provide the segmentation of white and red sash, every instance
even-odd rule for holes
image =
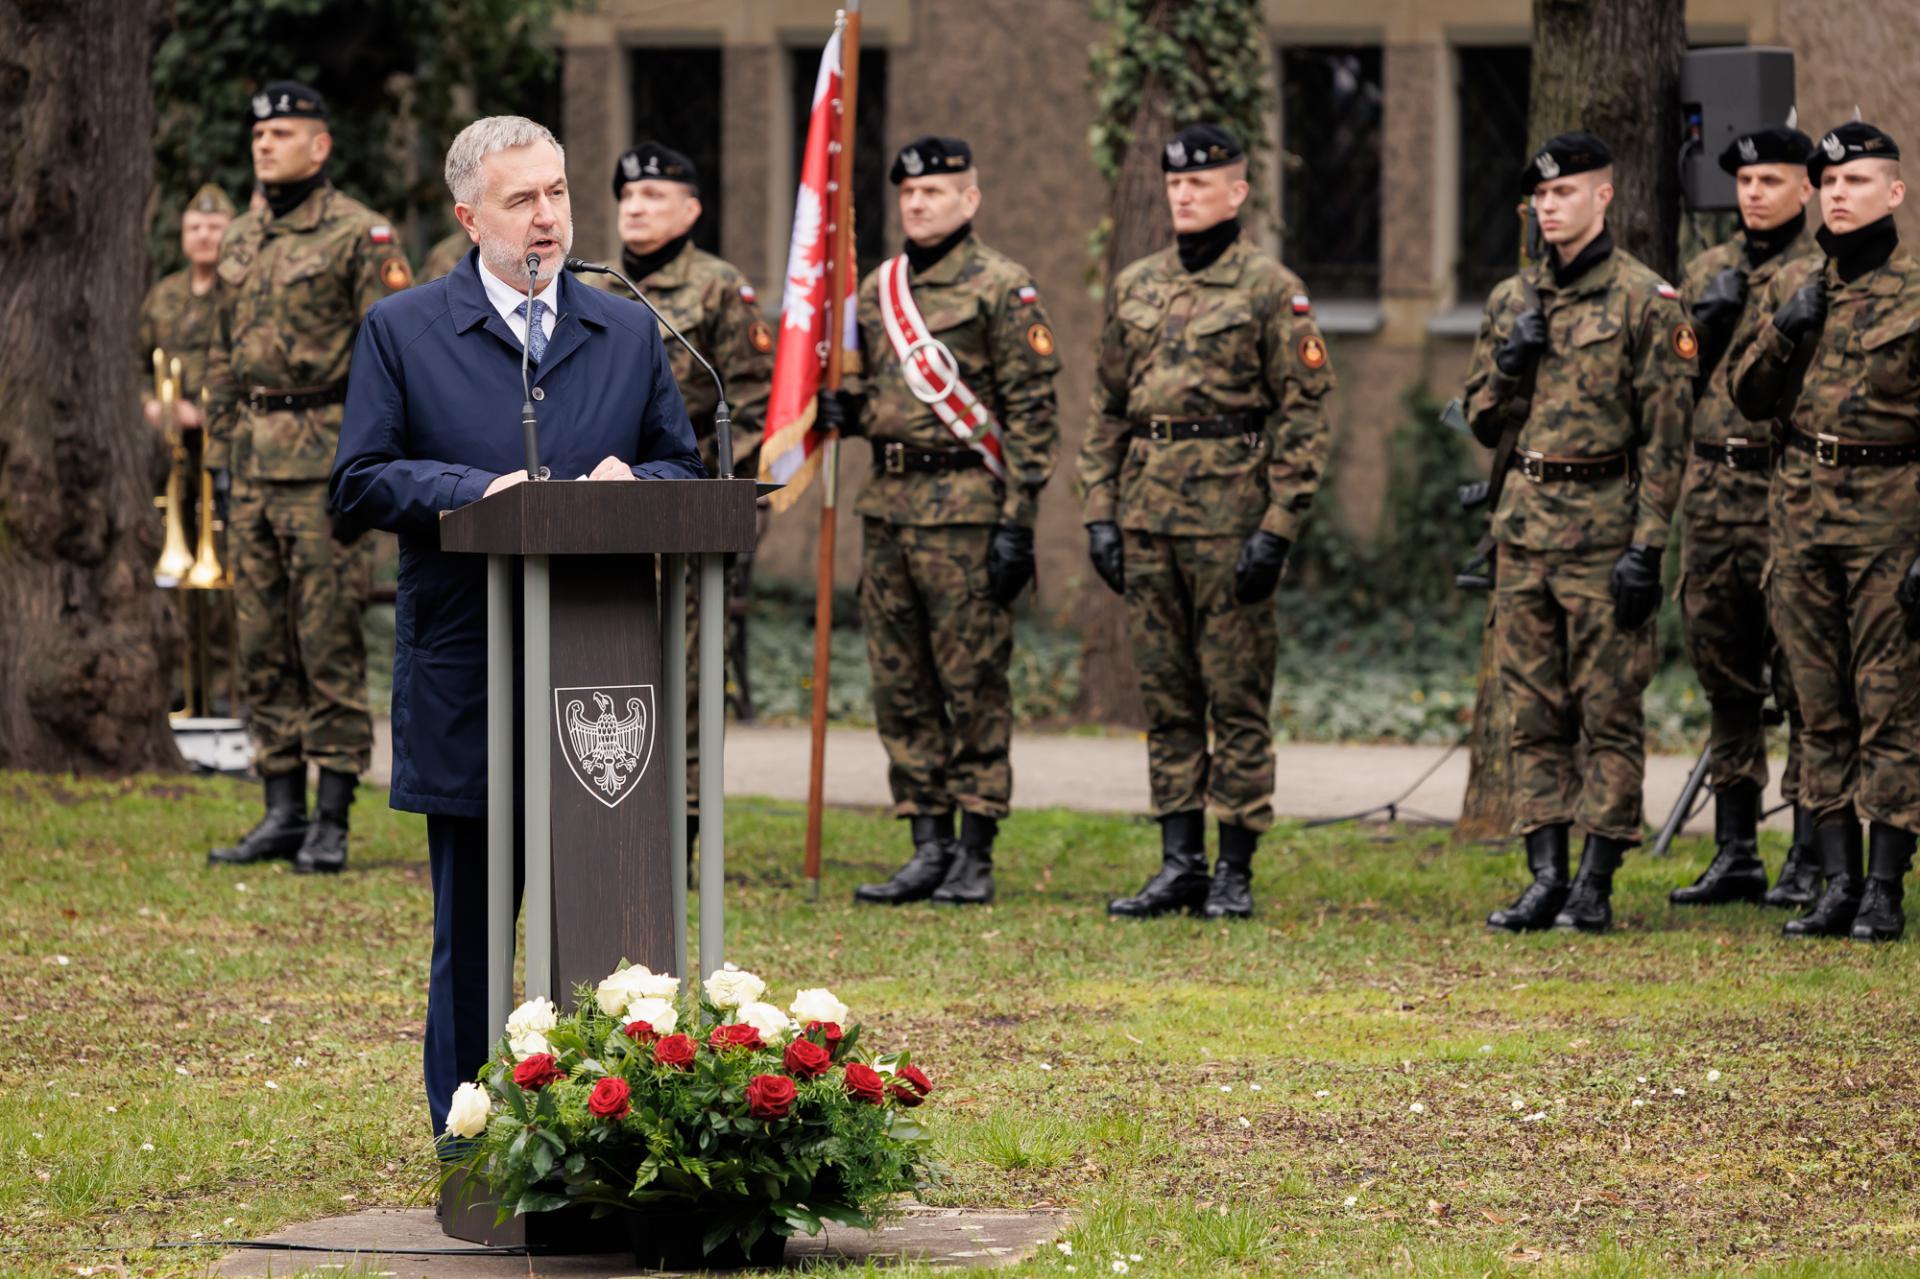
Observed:
[[[1006,470],[1001,429],[991,412],[961,379],[956,358],[945,344],[929,335],[908,284],[909,263],[903,254],[883,262],[879,274],[879,305],[885,329],[910,389],[917,399],[930,406],[955,437],[980,454],[988,472],[1005,482]]]

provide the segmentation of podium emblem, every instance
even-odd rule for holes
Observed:
[[[562,752],[574,776],[595,799],[611,809],[627,797],[646,770],[657,734],[653,685],[638,685],[556,688],[554,693],[557,734]]]

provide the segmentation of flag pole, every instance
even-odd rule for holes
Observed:
[[[860,0],[851,0],[835,17],[841,36],[842,89],[836,141],[831,151],[827,258],[828,360],[823,387],[836,392],[844,380],[844,343],[848,266],[853,260],[851,187],[859,60]],[[810,900],[818,900],[820,889],[826,729],[830,665],[839,439],[835,431],[824,444],[821,522],[818,541],[811,714],[811,746],[805,851],[805,872]]]

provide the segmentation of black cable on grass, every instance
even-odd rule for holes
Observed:
[[[1385,813],[1388,821],[1398,820],[1404,801],[1430,779],[1468,740],[1468,734],[1463,733],[1437,760],[1410,785],[1388,801],[1351,814],[1313,819],[1303,823],[1302,829],[1313,829],[1363,820],[1379,813]],[[1439,825],[1449,824],[1437,818],[1407,810],[1410,814]]]

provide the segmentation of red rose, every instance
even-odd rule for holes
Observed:
[[[717,1051],[738,1047],[757,1050],[765,1045],[759,1032],[754,1026],[744,1023],[733,1023],[714,1027],[709,1039],[709,1046]]]
[[[831,1055],[828,1050],[806,1039],[795,1039],[786,1047],[783,1057],[783,1065],[793,1075],[800,1078],[814,1078],[825,1073],[831,1065]]]
[[[897,1069],[896,1078],[904,1082],[895,1083],[890,1088],[891,1095],[902,1105],[910,1107],[919,1105],[932,1090],[933,1086],[929,1077],[917,1067],[905,1064]]]
[[[879,1104],[884,1100],[885,1086],[880,1075],[870,1067],[857,1062],[850,1062],[844,1068],[844,1083],[847,1091],[858,1100],[872,1104]]]
[[[515,1067],[513,1074],[514,1082],[521,1088],[527,1090],[537,1090],[557,1081],[563,1076],[552,1053],[539,1053],[528,1056]]]
[[[651,1023],[644,1020],[637,1020],[628,1024],[624,1028],[624,1032],[628,1037],[641,1044],[649,1043],[657,1038]]]
[[[809,1035],[820,1034],[820,1041],[830,1049],[836,1049],[844,1037],[842,1029],[838,1023],[815,1021],[808,1022],[805,1032]]]
[[[691,1070],[696,1050],[694,1041],[684,1034],[675,1034],[658,1039],[654,1044],[654,1058],[657,1063],[679,1070]]]
[[[624,1080],[616,1077],[604,1077],[596,1083],[588,1100],[588,1110],[596,1116],[612,1121],[624,1119],[630,1112],[630,1088]]]
[[[796,1087],[792,1079],[782,1076],[762,1074],[754,1076],[745,1089],[745,1095],[752,1117],[763,1120],[782,1119],[788,1114],[796,1098]]]

